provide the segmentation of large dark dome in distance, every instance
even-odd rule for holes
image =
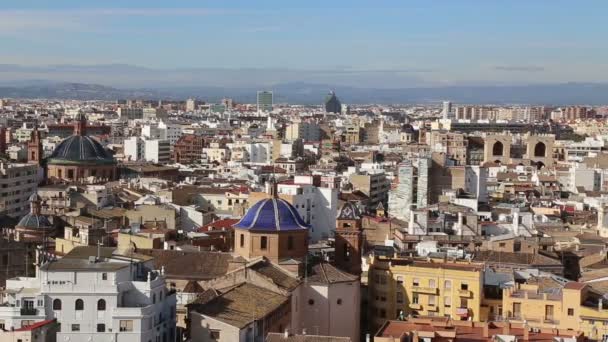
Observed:
[[[53,164],[101,164],[106,165],[115,164],[116,162],[113,157],[98,141],[91,137],[79,135],[74,135],[64,140],[57,146],[52,154],[48,159],[48,163]]]

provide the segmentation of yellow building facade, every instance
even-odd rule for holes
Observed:
[[[481,303],[483,295],[483,264],[477,263],[447,261],[435,259],[421,260],[375,257],[371,259],[368,277],[369,290],[370,318],[375,326],[379,326],[387,319],[396,319],[410,315],[433,316],[449,317],[454,320],[467,320],[478,321],[482,320],[481,311]]]
[[[524,284],[504,290],[502,305],[504,319],[514,322],[526,322],[531,328],[554,328],[567,329],[583,332],[589,339],[598,340],[608,335],[608,305],[604,305],[601,294],[595,292],[586,284],[574,282],[569,282],[563,288],[548,292],[540,292],[538,285],[528,285]]]

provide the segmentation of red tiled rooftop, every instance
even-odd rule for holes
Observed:
[[[221,219],[223,220],[218,220],[205,225],[198,229],[198,232],[205,232],[215,230],[228,229],[232,229],[232,226],[238,222],[240,220],[236,219]]]
[[[49,319],[51,320],[46,320],[32,324],[32,325],[25,326],[14,330],[16,332],[26,331],[30,331],[41,327],[51,323],[55,323],[55,319]]]

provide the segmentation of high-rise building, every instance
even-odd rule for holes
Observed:
[[[449,101],[443,101],[443,106],[442,113],[443,119],[448,119],[452,118],[452,103]]]
[[[326,97],[324,102],[325,106],[325,111],[328,113],[341,113],[342,108],[341,103],[337,97],[334,91],[330,91],[330,92]]]
[[[257,108],[258,112],[268,112],[272,111],[273,107],[273,92],[271,91],[258,91],[257,94]]]
[[[196,100],[191,98],[186,101],[186,110],[187,112],[191,112],[195,111],[196,107]]]

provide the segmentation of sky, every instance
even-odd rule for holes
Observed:
[[[165,77],[171,85],[198,83],[227,86],[256,83],[297,82],[331,82],[356,86],[365,85],[393,87],[486,84],[490,85],[573,82],[604,82],[608,72],[607,22],[608,0],[397,0],[267,1],[261,0],[187,1],[114,1],[51,1],[1,0],[0,5],[0,63],[18,66],[0,68],[0,80],[45,79],[85,80],[107,84],[114,81],[128,85],[162,82]],[[106,66],[100,69],[56,70],[55,65],[88,66]]]

